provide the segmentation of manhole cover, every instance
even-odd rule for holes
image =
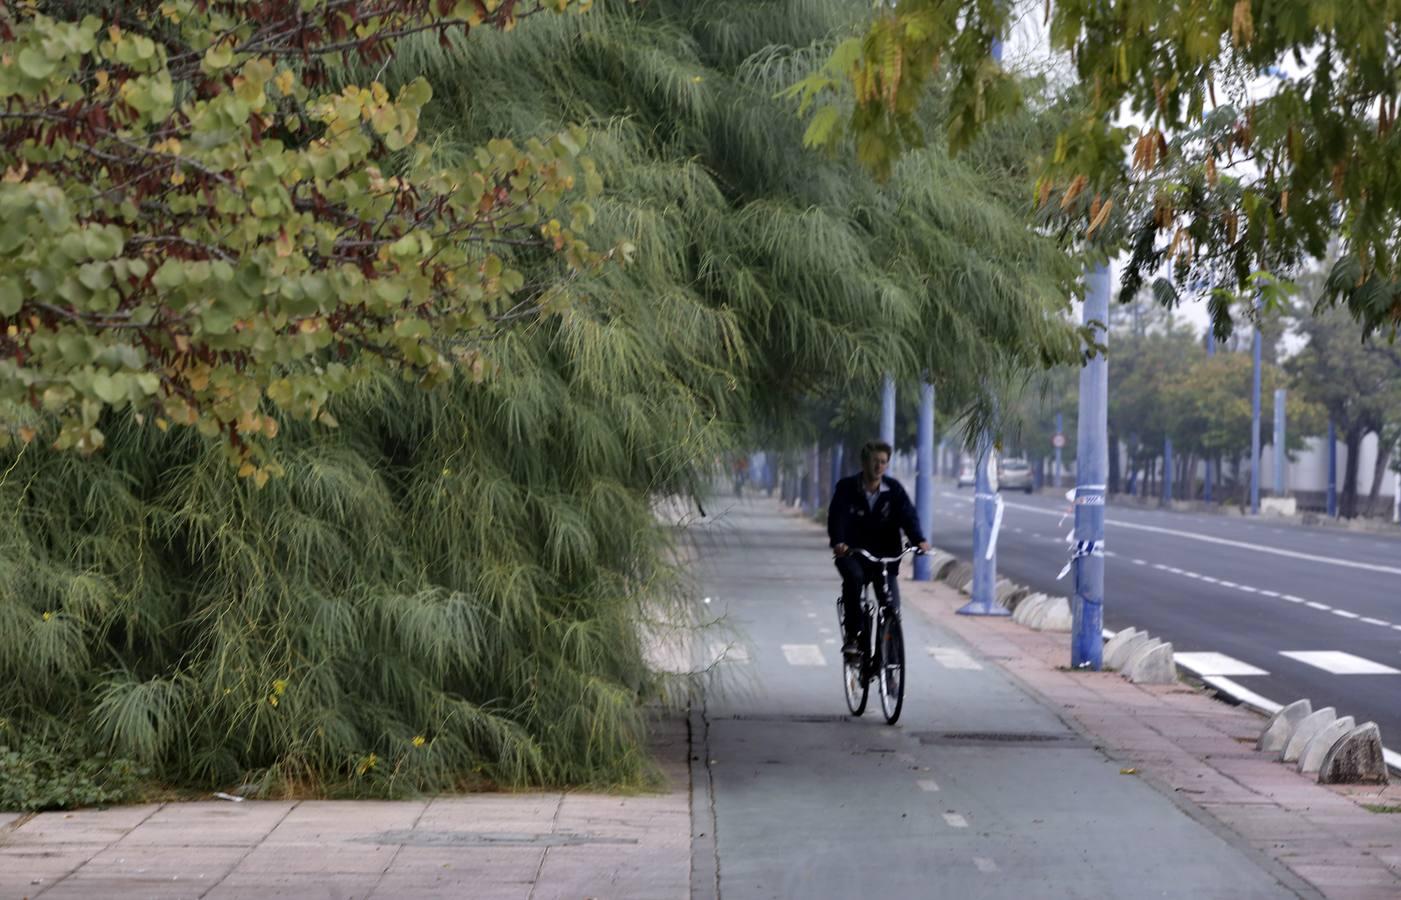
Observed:
[[[535,846],[544,847],[598,844],[638,844],[637,839],[601,836],[564,832],[554,833],[472,832],[402,830],[381,833],[357,839],[362,842],[386,845],[400,845],[438,847],[501,846]]]
[[[968,731],[966,732],[918,732],[913,735],[923,744],[971,745],[984,744],[1058,745],[1062,746],[1079,744],[1076,736],[1065,734],[1020,732],[990,732]]]

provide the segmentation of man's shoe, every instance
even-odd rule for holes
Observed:
[[[851,640],[844,644],[842,648],[842,652],[844,656],[860,656],[860,644],[855,640]]]

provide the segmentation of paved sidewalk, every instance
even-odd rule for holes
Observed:
[[[666,794],[614,795],[575,793],[473,794],[407,802],[310,801],[236,803],[218,800],[45,813],[26,818],[0,813],[0,898],[101,898],[105,900],[168,898],[473,898],[477,900],[545,900],[549,898],[682,898],[689,894],[690,838],[688,743],[685,721],[668,721],[658,735],[658,758],[668,780]]]
[[[997,664],[1125,767],[1178,802],[1184,811],[1223,834],[1275,859],[1329,898],[1392,900],[1401,896],[1401,813],[1370,812],[1363,804],[1401,809],[1401,786],[1322,786],[1253,748],[1266,720],[1247,709],[1226,704],[1186,684],[1160,686],[1134,685],[1116,673],[1069,672],[1069,635],[1034,631],[1005,619],[961,617],[953,612],[968,599],[944,583],[906,583],[901,587],[904,601],[968,642],[980,656]]]

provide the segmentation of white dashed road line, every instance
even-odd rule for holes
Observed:
[[[964,651],[958,648],[937,646],[929,646],[927,649],[930,656],[934,657],[935,661],[947,669],[982,670],[981,664],[974,660]]]
[[[973,862],[980,872],[987,874],[998,872],[997,864],[992,859],[983,857],[974,857]]]
[[[1339,651],[1281,651],[1280,655],[1334,674],[1343,675],[1401,674],[1400,670],[1347,653]]]
[[[939,792],[939,787],[935,781],[931,779],[922,779],[916,782],[921,790],[927,792]]]
[[[968,821],[958,813],[943,813],[943,818],[948,825],[954,828],[968,828]]]
[[[1213,652],[1180,652],[1174,654],[1175,662],[1201,676],[1247,676],[1268,675],[1269,672],[1224,654]]]
[[[827,664],[820,648],[815,644],[783,644],[782,650],[788,663],[795,666],[823,666]]]

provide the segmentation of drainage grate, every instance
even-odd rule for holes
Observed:
[[[400,830],[381,833],[360,838],[362,842],[385,845],[401,845],[431,847],[513,846],[537,846],[541,847],[572,846],[595,844],[638,844],[638,839],[599,836],[566,832],[554,833],[474,832],[456,832],[409,830]]]
[[[1079,746],[1083,744],[1076,735],[1066,734],[1020,732],[919,732],[912,735],[922,744],[972,745],[987,744],[998,745],[1005,744]]]

